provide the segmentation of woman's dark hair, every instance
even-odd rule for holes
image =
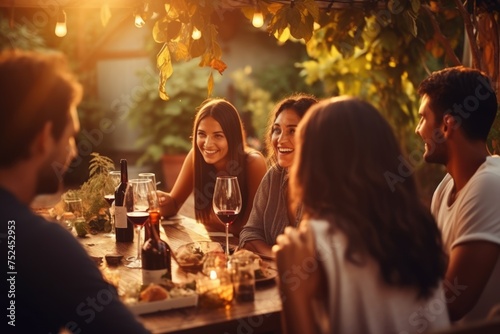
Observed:
[[[70,71],[65,57],[58,53],[38,53],[16,50],[0,52],[0,134],[0,148],[1,153],[0,167],[6,167],[28,157],[30,153],[29,147],[36,136],[47,122],[52,122],[52,134],[55,140],[59,140],[70,118],[70,107],[79,103],[82,93],[82,87]]]
[[[360,264],[364,255],[370,255],[379,264],[382,277],[387,284],[399,286],[417,286],[421,297],[428,297],[445,273],[446,259],[442,246],[441,234],[430,212],[420,201],[413,176],[402,176],[405,180],[394,184],[390,178],[391,173],[397,174],[403,157],[399,146],[390,126],[375,108],[368,103],[355,98],[340,97],[323,101],[313,106],[301,122],[297,130],[298,140],[295,161],[291,169],[291,194],[295,205],[303,203],[305,218],[327,218],[331,223],[332,232],[337,229],[344,233],[349,238],[345,257],[353,263]]]
[[[231,103],[223,99],[208,99],[202,103],[195,119],[193,133],[194,163],[195,172],[194,181],[195,213],[198,220],[204,222],[209,220],[212,212],[212,205],[213,193],[217,176],[226,175],[237,176],[242,196],[242,213],[246,208],[246,204],[248,201],[246,161],[247,161],[247,148],[243,126],[237,110]],[[225,171],[217,171],[215,166],[206,163],[200,151],[197,147],[196,142],[197,133],[200,121],[208,117],[213,117],[220,125],[228,143],[227,163]]]
[[[278,102],[272,111],[269,120],[267,127],[266,146],[267,156],[268,160],[271,165],[275,165],[277,163],[277,159],[274,150],[271,138],[273,126],[276,120],[282,111],[289,109],[294,111],[300,118],[302,118],[310,106],[318,102],[314,96],[306,94],[301,93],[297,93],[290,96]]]
[[[425,95],[429,97],[429,104],[436,117],[437,127],[441,124],[444,115],[448,114],[452,115],[463,130],[464,134],[471,140],[481,140],[486,141],[497,112],[497,98],[490,81],[487,75],[478,70],[461,66],[444,69],[433,73],[427,78],[421,82],[418,91],[421,96]]]

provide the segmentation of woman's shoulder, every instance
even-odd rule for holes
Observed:
[[[256,165],[259,166],[266,166],[266,170],[267,168],[266,160],[265,158],[261,152],[252,149],[246,152],[246,158],[248,166]]]
[[[247,149],[249,150],[245,151],[247,158],[247,159],[251,160],[252,159],[265,159],[263,155],[260,151],[253,149]]]

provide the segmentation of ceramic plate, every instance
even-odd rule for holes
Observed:
[[[194,293],[192,295],[180,297],[173,298],[169,298],[164,300],[149,302],[139,302],[134,304],[128,305],[129,309],[136,315],[168,310],[187,307],[196,306],[198,302],[198,295]]]
[[[161,221],[161,224],[164,225],[174,225],[182,223],[183,219],[183,216],[179,215],[175,215],[167,218],[163,218]]]
[[[272,281],[278,276],[278,272],[276,269],[268,267],[269,268],[261,268],[262,274],[263,272],[264,277],[256,278],[255,280],[256,284],[260,284]]]

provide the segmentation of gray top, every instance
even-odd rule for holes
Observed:
[[[301,218],[302,210],[298,210],[295,221],[290,223],[288,216],[287,205],[288,171],[278,166],[273,166],[268,171],[263,178],[255,195],[252,210],[246,224],[243,228],[240,234],[239,247],[242,247],[247,241],[256,240],[262,240],[271,246],[275,244],[277,235],[283,233],[285,226],[297,226]]]

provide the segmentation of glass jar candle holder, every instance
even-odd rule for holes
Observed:
[[[196,280],[196,287],[199,298],[198,302],[200,307],[215,308],[222,307],[229,308],[233,298],[233,286],[230,273],[226,268],[218,268],[208,269],[208,276],[203,277]]]

